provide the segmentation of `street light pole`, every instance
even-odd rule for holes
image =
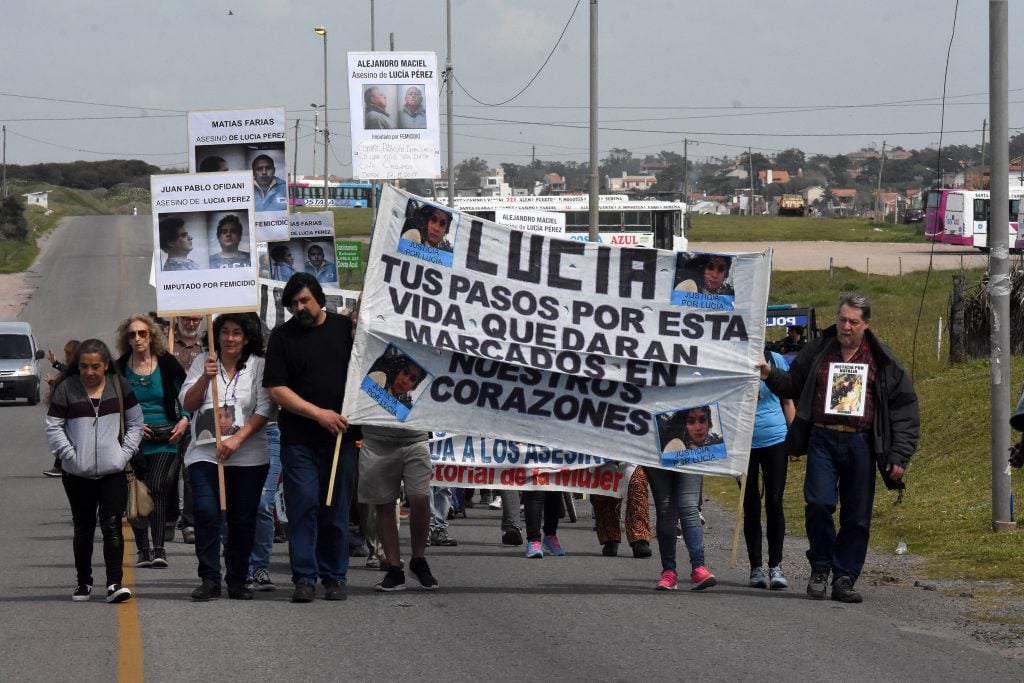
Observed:
[[[312,166],[311,177],[315,177],[316,171],[316,147],[318,128],[319,105],[312,103],[310,104],[314,109],[314,123],[312,141],[313,150],[312,151]]]
[[[324,188],[325,210],[329,207],[328,196],[328,168],[329,146],[329,123],[327,65],[327,29],[324,27],[315,27],[314,32],[323,38],[323,63],[324,85],[324,104],[325,120],[323,128],[324,142],[324,172],[324,179],[323,177]]]

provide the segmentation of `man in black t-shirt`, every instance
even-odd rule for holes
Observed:
[[[353,340],[350,319],[324,310],[325,296],[315,276],[297,272],[288,281],[282,293],[282,303],[294,316],[272,332],[267,351],[264,381],[272,399],[280,406],[281,455],[285,501],[289,523],[289,553],[294,585],[293,602],[311,602],[316,594],[315,586],[318,576],[324,586],[326,600],[344,600],[349,560],[348,523],[357,463],[356,439],[350,434],[343,439],[335,481],[334,499],[329,507],[325,505],[336,437],[350,426],[340,412]]]

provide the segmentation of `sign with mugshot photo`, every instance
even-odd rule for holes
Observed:
[[[440,245],[441,226],[435,225],[430,249],[409,249],[423,226],[409,223],[412,216],[437,208],[431,202],[388,186],[384,189],[370,252],[345,396],[344,415],[355,424],[392,425],[528,443],[662,468],[667,459],[664,415],[692,406],[708,407],[710,431],[719,442],[702,441],[701,450],[673,460],[672,466],[704,473],[737,476],[746,471],[757,399],[757,363],[762,356],[771,252],[728,254],[737,292],[733,310],[704,309],[672,303],[678,254],[667,250],[579,242],[539,232],[524,232],[445,207],[451,218],[443,250]],[[417,365],[415,392],[385,391],[386,383],[366,381],[396,349]],[[412,397],[412,408],[397,399],[395,393]]]
[[[429,380],[428,374],[418,363],[396,346],[390,346],[374,361],[360,386],[379,406],[392,415],[400,422],[405,422],[417,398],[425,387],[425,380]]]
[[[285,240],[289,238],[289,207],[286,177],[286,128],[284,107],[261,108],[217,111],[194,111],[188,113],[189,167],[191,173],[246,171],[252,174],[255,213],[256,240]]]
[[[733,259],[731,255],[693,252],[681,252],[677,254],[675,282],[671,300],[673,304],[709,310],[735,310],[735,291],[731,272]]]
[[[252,177],[243,171],[211,174],[180,174],[151,177],[155,282],[157,293],[157,309],[161,316],[256,311],[258,304],[256,283],[257,273],[253,219]]]
[[[305,272],[314,276],[321,285],[337,287],[338,277],[333,221],[333,212],[321,212],[298,213],[290,215],[290,228],[292,240],[268,243],[261,255],[260,276],[284,282],[297,272]]]
[[[440,178],[440,148],[437,55],[432,52],[349,52],[348,63],[353,176],[360,179],[398,178]]]

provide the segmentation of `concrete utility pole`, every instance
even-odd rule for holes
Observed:
[[[880,208],[880,190],[882,179],[882,175],[884,167],[886,142],[887,141],[883,140],[877,184],[875,202],[875,209],[873,218],[873,222],[878,222],[878,216]]]
[[[985,173],[985,146],[987,127],[987,119],[983,119],[983,123],[981,147],[981,167],[979,179],[979,189],[985,189],[984,177]]]
[[[294,183],[297,178],[297,157],[298,147],[297,143],[299,126],[299,119],[297,118],[295,122],[295,127],[293,139],[293,157],[292,180]]]
[[[752,151],[750,147],[748,147],[748,160],[750,180],[750,195],[748,209],[748,216],[754,216],[754,174],[752,158]]]
[[[325,27],[315,27],[314,32],[322,37],[323,41],[323,64],[324,86],[324,123],[323,130],[324,152],[323,151],[324,162],[323,166],[324,172],[324,207],[326,211],[329,205],[328,200],[328,188],[329,132],[328,84],[327,63],[327,31]]]
[[[452,23],[451,0],[446,0],[447,44],[446,69],[446,102],[447,142],[448,206],[454,210],[455,182],[454,161],[453,108],[453,73],[452,50]]]
[[[317,104],[310,104],[314,109],[314,126],[312,138],[313,151],[312,152],[312,165],[311,178],[316,176],[316,157],[317,151],[316,151],[318,127],[319,108]]]
[[[598,0],[591,0],[590,5],[590,126],[589,131],[590,157],[589,226],[589,240],[594,243],[599,242],[599,191],[598,142]]]
[[[992,158],[990,215],[989,246],[989,274],[988,289],[991,311],[991,353],[990,357],[991,393],[992,526],[994,531],[1007,531],[1017,528],[1011,513],[1011,480],[1007,457],[1010,444],[1009,424],[1011,392],[1010,322],[1009,237],[1009,190],[1007,181],[1009,164],[1008,99],[1008,0],[989,0],[990,61],[990,106]]]
[[[8,190],[6,176],[6,127],[4,124],[2,127],[3,138],[2,145],[2,198],[6,199],[8,194]]]

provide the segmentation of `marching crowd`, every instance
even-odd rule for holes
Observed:
[[[250,601],[256,591],[275,590],[268,566],[276,537],[275,500],[279,479],[283,482],[293,603],[313,602],[320,582],[325,600],[345,600],[350,557],[361,556],[382,570],[377,592],[404,590],[407,569],[420,589],[439,588],[426,558],[426,547],[458,545],[447,529],[452,502],[471,506],[471,493],[430,486],[429,433],[408,428],[352,425],[340,412],[359,309],[349,317],[326,310],[324,292],[314,275],[295,273],[283,288],[282,303],[293,316],[265,337],[256,314],[226,313],[213,320],[212,349],[203,348],[200,317],[176,317],[172,344],[155,315],[133,314],[116,331],[117,356],[98,338],[67,343],[64,363],[49,355],[58,375],[50,380],[46,435],[56,463],[46,474],[61,477],[72,510],[77,581],[72,600],[89,601],[93,590],[93,541],[98,520],[102,537],[107,602],[131,599],[123,580],[123,521],[128,495],[127,471],[147,484],[154,503],[146,527],[134,531],[138,568],[167,568],[166,541],[173,539],[176,521],[185,542],[194,543],[200,583],[190,594],[194,602],[226,597]],[[862,294],[841,296],[836,325],[802,347],[790,366],[780,354],[768,351],[760,367],[761,378],[743,511],[751,587],[779,590],[789,587],[781,564],[785,529],[782,500],[789,460],[808,456],[804,493],[811,578],[806,591],[811,598],[825,599],[830,574],[834,601],[861,602],[855,587],[867,550],[877,466],[888,486],[898,486],[918,440],[917,398],[903,367],[869,328],[871,305]],[[705,565],[700,474],[637,466],[623,499],[593,496],[596,532],[604,555],[617,555],[621,539],[619,519],[624,502],[626,539],[635,558],[651,557],[650,501],[655,505],[655,531],[662,569],[657,590],[676,590],[680,577],[676,557],[677,537],[686,545],[691,590],[711,588],[717,580]],[[502,509],[501,541],[508,546],[526,545],[526,558],[565,555],[557,535],[564,497],[557,491],[481,491],[480,501]],[[861,411],[842,415],[828,409],[830,364],[864,366],[866,402]],[[383,367],[383,386],[399,393],[419,380],[405,367]],[[405,563],[399,545],[399,498],[407,504],[411,555]],[[708,432],[711,416],[688,410],[685,429]],[[767,566],[762,556],[761,479],[767,528]],[[222,511],[218,472],[222,464],[226,509]],[[840,509],[838,532],[832,517]]]

